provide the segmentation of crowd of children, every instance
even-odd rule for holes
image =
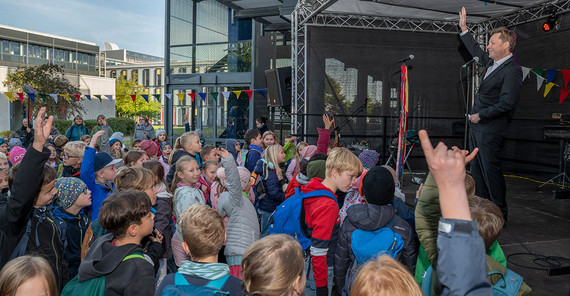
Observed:
[[[83,118],[75,117],[75,125],[67,133],[73,140],[51,141],[53,117],[47,117],[43,107],[37,115],[34,129],[29,125],[23,128],[20,146],[28,140],[29,147],[8,146],[11,140],[0,139],[0,241],[2,252],[0,259],[0,295],[196,295],[220,293],[232,295],[491,295],[491,286],[500,283],[509,271],[497,238],[504,224],[500,210],[492,202],[473,196],[474,183],[465,172],[465,166],[476,154],[454,148],[450,151],[442,142],[434,149],[425,131],[419,132],[430,174],[416,197],[406,199],[398,189],[393,168],[379,165],[379,154],[373,150],[365,150],[358,156],[346,148],[329,146],[332,121],[325,114],[316,147],[290,136],[282,146],[263,118],[257,120],[257,128],[246,131],[244,147],[237,139],[227,139],[223,148],[202,144],[198,132],[185,132],[171,144],[164,130],[155,131],[145,118],[137,129],[140,140],[128,151],[123,144],[123,134],[111,132],[103,115],[98,118],[98,125],[87,138],[80,124]],[[528,295],[531,290],[522,280],[516,295]],[[293,223],[283,221],[281,213],[291,210]]]

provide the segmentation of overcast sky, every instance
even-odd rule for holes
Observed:
[[[104,50],[104,41],[116,43],[120,48],[143,53],[164,57],[164,0],[51,0],[47,1],[39,0],[0,0],[0,24],[46,33],[97,43]]]

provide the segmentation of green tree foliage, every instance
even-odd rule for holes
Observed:
[[[130,79],[126,79],[120,76],[117,80],[115,85],[116,89],[116,117],[135,117],[135,105],[130,95],[137,94],[136,101],[136,115],[144,115],[148,117],[157,117],[160,115],[161,105],[152,95],[149,95],[149,100],[148,104],[141,95],[144,94],[148,94],[148,89],[145,89],[143,86],[136,83],[136,76]]]
[[[47,114],[52,114],[61,118],[65,118],[70,115],[83,114],[84,110],[83,105],[71,94],[80,94],[79,88],[73,85],[65,78],[64,69],[62,66],[51,64],[46,64],[38,66],[19,68],[13,73],[8,74],[6,79],[2,84],[14,93],[23,92],[23,86],[28,85],[35,89],[38,93],[47,95],[42,98],[37,94],[35,98],[35,104],[30,104],[35,115],[40,108],[45,106],[47,109]],[[59,96],[57,103],[48,94],[70,94],[69,101]],[[29,98],[25,95],[23,103],[27,107]]]
[[[352,102],[346,99],[345,95],[343,94],[343,90],[342,85],[337,82],[331,77],[328,75],[326,75],[325,84],[325,88],[324,97],[325,107],[326,111],[331,111],[335,114],[349,114],[352,110]]]

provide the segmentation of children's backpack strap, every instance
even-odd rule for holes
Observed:
[[[229,278],[230,276],[228,273],[227,275],[218,279],[210,281],[206,286],[207,287],[215,288],[216,289],[221,290]]]
[[[305,193],[299,191],[298,188],[295,188],[295,194],[300,194],[302,197],[304,199],[316,197],[325,196],[330,198],[334,200],[337,204],[338,207],[338,202],[336,196],[331,192],[327,190],[318,190],[312,191]]]
[[[142,259],[146,261],[146,259],[142,253],[138,252],[135,252],[131,254],[124,257],[122,261],[124,262],[125,261],[131,259],[138,258]]]
[[[24,235],[23,235],[15,248],[9,258],[9,261],[18,257],[25,255],[27,245],[29,240],[29,236],[31,235],[31,219],[28,219],[27,223],[26,224],[26,229]]]
[[[189,283],[181,273],[177,272],[175,274],[175,280],[174,284],[178,286],[179,285],[190,285]]]

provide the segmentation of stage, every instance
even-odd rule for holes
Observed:
[[[521,245],[520,240],[531,251],[538,255],[565,257],[569,260],[558,260],[561,266],[570,269],[570,199],[553,199],[553,190],[560,190],[557,186],[549,185],[542,187],[540,191],[536,188],[541,184],[534,181],[544,181],[548,179],[544,176],[517,176],[509,172],[505,174],[507,187],[507,200],[509,208],[509,218],[508,225],[503,230],[499,238],[499,242],[508,259],[508,268],[523,276],[525,281],[533,290],[533,295],[570,295],[570,274],[554,276],[547,276],[546,267],[534,264],[535,257],[531,255],[513,255],[509,259],[509,255],[520,253],[529,253]],[[405,175],[404,191],[407,197],[407,203],[412,204],[418,186],[410,182],[410,175]],[[520,267],[514,264],[528,266],[536,269]],[[425,179],[425,175],[415,175]],[[545,261],[538,264],[546,265]]]

